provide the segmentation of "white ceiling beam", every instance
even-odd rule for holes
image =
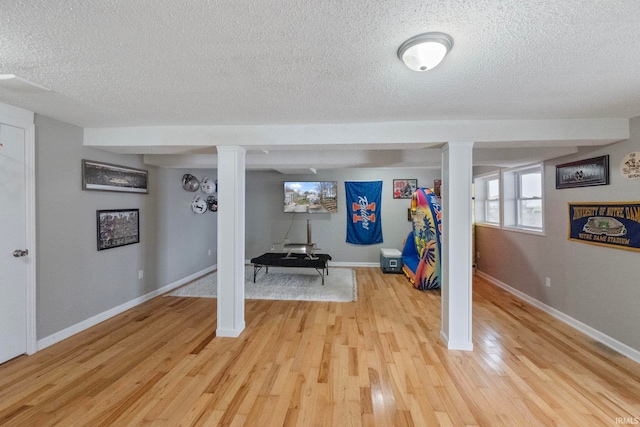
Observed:
[[[379,145],[408,144],[439,144],[453,140],[472,140],[480,147],[550,146],[602,145],[629,138],[629,119],[568,119],[563,120],[474,120],[368,123],[355,124],[244,126],[168,126],[148,127],[84,128],[84,145],[97,148],[137,147],[141,153],[153,152],[152,148],[169,147],[190,149],[218,145],[253,147],[316,145],[326,146],[348,144],[358,148],[365,148]]]
[[[250,170],[263,169],[274,169],[284,173],[293,173],[298,170],[302,173],[314,173],[318,169],[330,169],[356,167],[432,167],[440,167],[441,149],[415,149],[413,150],[355,150],[347,151],[343,150],[335,151],[328,150],[318,151],[313,150],[301,151],[275,151],[270,154],[266,154],[262,152],[248,152],[246,158],[246,168]],[[175,155],[155,154],[144,154],[144,164],[168,168],[217,168],[217,154],[179,154]]]

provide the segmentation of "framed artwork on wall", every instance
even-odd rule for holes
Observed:
[[[393,199],[410,199],[417,188],[417,179],[393,179]]]
[[[96,210],[97,224],[97,250],[99,251],[131,244],[139,243],[140,239],[139,226],[139,209],[122,209],[118,210]]]
[[[570,188],[601,185],[609,185],[609,155],[603,156],[567,163],[556,166],[556,189]]]
[[[94,191],[110,191],[148,194],[148,171],[139,169],[82,159],[82,189]]]

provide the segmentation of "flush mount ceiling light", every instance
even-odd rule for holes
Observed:
[[[17,76],[13,74],[0,74],[0,88],[2,88],[18,92],[25,93],[33,93],[45,91],[50,91],[50,89],[27,80]]]
[[[398,57],[412,70],[421,72],[430,70],[437,66],[443,59],[453,46],[453,40],[448,34],[437,32],[430,32],[421,34],[413,37],[404,42],[398,50]]]

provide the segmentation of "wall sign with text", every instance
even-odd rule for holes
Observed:
[[[556,189],[580,187],[600,185],[609,185],[609,155],[558,165],[556,167]]]
[[[569,203],[569,240],[585,243],[636,251],[640,251],[640,202],[608,202],[596,203]]]

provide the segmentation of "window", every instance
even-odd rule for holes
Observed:
[[[542,229],[542,172],[538,167],[533,170],[528,170],[515,173],[518,181],[517,190],[517,227],[524,227]]]
[[[476,177],[474,181],[475,187],[475,207],[476,223],[499,226],[500,224],[500,176],[498,171],[490,174]]]
[[[536,234],[544,234],[544,203],[543,184],[544,176],[543,163],[523,167],[498,171],[474,177],[475,201],[474,206],[475,224],[497,227],[510,230]]]
[[[503,215],[505,228],[531,232],[544,232],[543,175],[543,167],[541,163],[533,166],[503,171],[504,195],[504,210]]]
[[[485,182],[486,186],[486,200],[484,201],[485,213],[485,221],[491,223],[500,224],[500,204],[499,177],[494,178]]]

